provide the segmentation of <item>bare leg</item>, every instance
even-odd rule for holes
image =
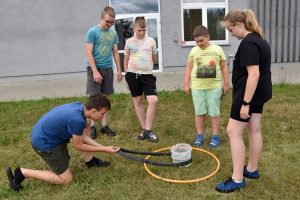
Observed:
[[[220,130],[220,116],[216,116],[218,117],[211,117],[212,131],[213,135],[218,135]]]
[[[202,133],[202,134],[204,133],[204,129],[205,117],[204,115],[195,115],[195,125],[197,133]]]
[[[90,152],[83,152],[84,154],[84,158],[85,162],[87,162],[91,160],[93,158],[94,154]]]
[[[143,96],[136,96],[138,97],[133,97],[133,101],[137,117],[139,121],[142,128],[145,129],[146,127],[146,117],[143,105]]]
[[[108,125],[108,112],[106,112],[101,120],[103,126],[104,125]]]
[[[241,122],[230,118],[229,121],[227,128],[227,133],[229,137],[230,143],[231,152],[233,167],[233,171],[232,178],[236,180],[242,180],[243,178],[243,170],[245,159],[245,145],[243,139],[243,131],[247,124],[247,122]]]
[[[252,172],[258,169],[258,165],[260,157],[262,150],[263,143],[261,131],[261,124],[262,114],[253,113],[250,120],[248,125],[249,131],[249,159],[248,163],[247,168],[250,172]]]
[[[153,123],[157,108],[158,100],[157,96],[155,95],[150,95],[146,97],[148,102],[148,106],[146,116],[146,124],[145,129],[147,130],[151,130],[152,128]]]
[[[32,178],[47,182],[49,183],[62,185],[66,185],[72,181],[73,177],[71,170],[69,168],[63,173],[59,175],[58,175],[51,171],[47,170],[37,170],[22,168],[20,168],[23,174],[26,178]]]

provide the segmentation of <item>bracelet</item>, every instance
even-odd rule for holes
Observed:
[[[244,99],[242,102],[242,105],[246,106],[250,105],[250,102],[246,102]]]

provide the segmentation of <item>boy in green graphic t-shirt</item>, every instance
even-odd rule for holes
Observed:
[[[228,68],[225,55],[221,47],[210,43],[210,36],[206,27],[202,26],[196,26],[192,34],[197,45],[191,51],[188,57],[188,61],[186,67],[184,88],[186,93],[189,94],[191,90],[195,112],[195,122],[197,134],[195,139],[194,146],[199,147],[204,143],[204,135],[205,115],[207,114],[211,117],[212,135],[210,142],[208,146],[212,148],[218,147],[220,143],[219,130],[220,132],[220,98],[222,94],[226,94],[229,89],[229,77]]]

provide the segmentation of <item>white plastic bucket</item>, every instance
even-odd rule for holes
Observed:
[[[171,148],[171,156],[173,160],[173,163],[178,163],[187,161],[191,159],[191,157],[192,147],[188,144],[182,143],[178,143],[180,144],[173,145]]]

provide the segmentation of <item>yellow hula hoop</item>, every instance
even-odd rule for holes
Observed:
[[[178,180],[166,178],[161,177],[155,174],[151,171],[150,172],[149,168],[148,168],[146,163],[144,163],[144,167],[147,172],[152,176],[160,180],[167,181],[165,182],[178,183],[182,184],[193,183],[203,181],[210,178],[216,174],[220,168],[220,162],[216,156],[210,152],[205,150],[193,147],[191,148],[194,150],[199,151],[207,154],[214,158],[217,163],[217,168],[210,174],[204,177],[199,178],[195,179],[183,180]],[[165,148],[159,149],[153,152],[159,152],[170,149],[172,147],[167,147]],[[151,155],[149,155],[144,159],[149,159]]]

